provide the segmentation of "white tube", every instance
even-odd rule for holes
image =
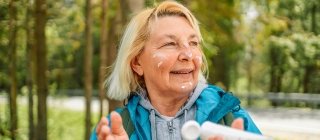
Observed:
[[[201,140],[206,140],[210,137],[217,136],[222,136],[224,140],[272,140],[272,138],[244,131],[221,125],[214,123],[208,121],[203,123],[201,127],[200,126],[196,121],[192,120],[187,122],[182,126],[181,132],[183,140],[197,140],[200,136]]]
[[[187,121],[182,127],[181,132],[183,140],[197,140],[197,139],[200,135],[200,126],[196,121],[190,120],[192,121]]]
[[[249,132],[244,131],[221,125],[217,124],[207,121],[208,122],[204,122],[201,127],[201,135],[200,133],[201,140],[207,140],[209,137],[218,135],[223,137],[224,139],[225,140],[271,140],[271,138]]]

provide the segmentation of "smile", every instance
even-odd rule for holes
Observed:
[[[189,74],[193,72],[193,70],[189,69],[191,70],[182,70],[172,71],[169,73],[176,74]]]

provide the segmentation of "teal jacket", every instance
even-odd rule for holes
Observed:
[[[250,116],[244,109],[240,107],[240,103],[239,99],[217,87],[212,85],[210,85],[202,91],[200,95],[195,102],[197,108],[196,112],[195,119],[200,125],[206,121],[217,122],[222,118],[230,111],[236,119],[240,117],[244,119],[244,129],[254,133],[261,134],[261,133],[254,123]],[[130,137],[129,135],[130,140],[152,140],[151,133],[151,127],[149,119],[149,111],[144,108],[139,104],[140,96],[136,95],[130,98],[126,106],[130,114],[131,119],[134,125],[135,130]],[[93,140],[97,140],[97,136],[94,128],[94,130],[90,139]],[[120,112],[123,110],[118,110],[116,111]]]

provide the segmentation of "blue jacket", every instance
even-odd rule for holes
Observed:
[[[195,103],[197,107],[195,119],[200,125],[206,121],[211,121],[216,123],[229,112],[231,111],[236,119],[240,117],[244,119],[244,127],[246,131],[249,131],[254,133],[261,134],[261,133],[252,120],[248,113],[244,109],[240,107],[240,103],[239,99],[235,97],[230,94],[226,93],[221,89],[212,85],[210,85],[202,91],[200,95],[197,99]],[[140,105],[139,106],[139,101],[141,97],[137,95],[130,98],[129,102],[126,106],[130,114],[131,119],[134,125],[135,130],[130,137],[129,135],[130,140],[152,140],[151,133],[151,128],[149,118],[149,111],[144,108]],[[97,136],[94,128],[94,130],[90,139],[93,140],[97,140]],[[118,112],[122,112],[119,109]]]

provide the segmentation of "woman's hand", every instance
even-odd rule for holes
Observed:
[[[106,117],[102,117],[96,129],[98,140],[127,140],[129,139],[127,134],[122,124],[122,120],[121,116],[117,113],[115,112],[111,112],[110,119],[111,117],[111,129],[109,126],[109,122]]]
[[[242,118],[238,118],[236,119],[232,122],[231,127],[236,129],[243,130],[244,130],[244,126],[243,119]],[[221,136],[214,136],[212,137],[211,137],[207,140],[223,140],[223,137]]]

